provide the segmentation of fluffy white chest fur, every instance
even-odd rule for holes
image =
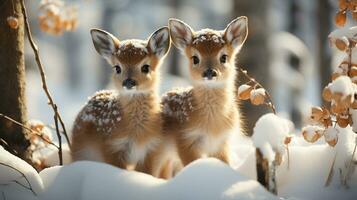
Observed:
[[[223,133],[218,135],[214,135],[207,132],[207,130],[199,129],[194,129],[194,130],[186,132],[187,133],[183,136],[185,140],[194,141],[195,145],[198,145],[198,149],[203,153],[210,154],[214,154],[219,151],[223,144],[226,142],[230,135],[231,131],[227,131]]]
[[[152,150],[159,144],[160,140],[156,138],[157,139],[152,139],[140,145],[132,138],[124,137],[126,138],[113,139],[110,143],[109,145],[112,152],[123,152],[125,156],[125,158],[129,164],[133,164],[142,163],[144,160],[148,152]]]

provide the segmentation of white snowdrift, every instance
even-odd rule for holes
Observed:
[[[26,190],[19,188],[16,183],[8,186],[0,185],[0,193],[4,192],[7,200],[16,199],[42,199],[51,200],[64,199],[68,200],[75,199],[83,199],[87,200],[94,199],[130,199],[134,200],[138,199],[154,199],[158,200],[163,199],[186,199],[184,200],[197,199],[215,200],[224,199],[279,199],[265,190],[258,182],[245,177],[220,161],[210,158],[195,161],[184,169],[174,178],[168,181],[160,179],[141,173],[123,170],[107,164],[87,161],[77,162],[61,167],[57,166],[43,170],[39,175],[34,171],[32,171],[34,179],[31,184],[37,186],[36,192],[37,196]],[[10,160],[16,158],[2,149],[0,153],[0,158]],[[20,163],[17,167],[22,170],[26,171],[29,169],[35,170],[25,163]],[[8,173],[1,169],[1,180],[3,180],[3,174]],[[5,177],[8,181],[19,176],[13,177]]]
[[[357,195],[357,190],[353,189],[357,187],[357,173],[354,171],[349,182],[349,188],[341,187],[340,178],[340,168],[344,174],[346,161],[349,161],[351,157],[354,144],[353,136],[354,138],[355,136],[353,132],[347,133],[346,129],[340,136],[338,143],[334,148],[326,144],[301,146],[300,144],[294,146],[292,142],[289,148],[290,160],[289,170],[288,167],[288,161],[285,156],[281,165],[277,167],[277,174],[278,196],[285,198],[294,199],[325,200],[336,200],[334,199],[345,200],[356,199]],[[242,164],[237,167],[237,171],[254,180],[256,179],[256,171],[255,148],[253,146],[244,154],[248,154],[247,158]],[[337,153],[331,185],[324,187],[336,151]],[[294,137],[293,140],[301,140],[303,143],[303,139],[299,137]]]
[[[6,199],[30,199],[36,194],[40,194],[43,190],[43,185],[40,177],[35,169],[31,166],[21,159],[11,154],[5,150],[0,145],[0,198],[6,195]],[[32,188],[33,193],[29,190],[25,188]]]
[[[268,159],[271,163],[275,158],[275,152],[279,152],[282,156],[285,152],[285,148],[284,143],[285,138],[289,136],[289,133],[293,131],[293,126],[291,122],[283,118],[281,118],[274,114],[270,113],[264,115],[257,121],[253,131],[254,133],[252,137],[253,142],[254,146],[255,146],[261,150],[264,157]]]
[[[20,175],[5,167],[0,167],[0,200],[4,194],[7,200],[29,199],[50,200],[64,199],[69,200],[76,199],[80,200],[103,199],[148,200],[153,199],[157,200],[164,199],[177,200],[182,199],[189,200],[210,199],[214,200],[225,199],[279,199],[265,190],[256,180],[255,148],[250,141],[245,140],[240,143],[235,157],[241,159],[236,161],[235,170],[213,158],[198,160],[186,167],[174,178],[168,181],[155,178],[149,175],[120,169],[107,164],[85,161],[73,163],[62,167],[58,166],[46,169],[39,174],[28,164],[0,148],[0,161],[11,165],[25,173],[37,195],[11,181],[18,180],[25,184]],[[342,187],[340,183],[340,169],[344,170],[353,150],[355,134],[350,131],[341,133],[337,145],[333,148],[326,144],[302,146],[309,144],[300,137],[294,137],[289,147],[290,151],[290,166],[288,170],[286,154],[281,165],[277,167],[278,196],[289,199],[337,199],[341,200],[356,199],[357,195],[357,174],[355,170],[349,181],[349,188]],[[324,186],[332,162],[336,152],[335,172],[329,187]],[[297,139],[307,144],[295,143]]]

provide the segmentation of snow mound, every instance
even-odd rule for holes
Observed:
[[[275,158],[275,151],[283,155],[285,151],[285,147],[284,142],[287,137],[288,137],[290,132],[292,132],[292,123],[285,119],[277,116],[274,114],[270,113],[264,115],[257,121],[255,126],[253,130],[254,133],[252,137],[253,143],[255,147],[259,148],[262,152],[263,156],[268,159],[271,163]]]
[[[21,159],[11,154],[5,150],[0,145],[0,192],[2,191],[4,196],[5,194],[8,199],[28,199],[42,192],[43,190],[43,186],[42,181],[36,170],[31,166],[27,163]],[[33,192],[29,189],[31,188]]]
[[[133,200],[162,199],[168,199],[172,200],[179,199],[210,199],[214,200],[223,199],[278,199],[277,197],[269,193],[257,182],[244,177],[222,162],[212,158],[208,159],[198,160],[192,163],[174,178],[168,181],[155,178],[149,175],[140,173],[123,170],[106,164],[87,161],[76,162],[70,165],[62,167],[55,167],[46,169],[40,173],[45,185],[45,192],[41,198],[44,199],[84,199],[88,200],[95,199],[129,199]]]
[[[5,164],[13,167],[25,174],[29,181],[34,193],[29,190],[22,187],[12,180],[21,181],[22,184],[27,185],[21,178],[20,174],[7,167],[0,166],[0,192],[7,200],[28,199],[51,200],[81,200],[104,199],[108,200],[127,199],[133,200],[164,199],[176,200],[183,199],[187,200],[194,199],[216,200],[223,199],[279,199],[267,191],[256,181],[247,178],[222,162],[213,158],[197,160],[186,167],[174,178],[168,181],[138,172],[123,170],[113,166],[103,163],[87,161],[81,161],[63,166],[57,166],[45,169],[38,174],[32,167],[20,159],[1,148],[0,151],[0,161]]]

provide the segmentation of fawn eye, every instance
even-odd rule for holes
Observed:
[[[220,58],[220,62],[222,63],[226,63],[227,59],[227,55],[222,55]]]
[[[120,74],[121,72],[122,71],[120,66],[119,65],[115,65],[114,67],[117,74]]]
[[[149,73],[150,67],[150,66],[146,64],[141,67],[141,72],[146,74]]]
[[[192,56],[193,65],[194,63],[195,65],[199,63],[200,60],[199,59],[197,56]]]

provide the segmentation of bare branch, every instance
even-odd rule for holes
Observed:
[[[59,149],[59,146],[49,140],[44,137],[43,138],[43,134],[30,128],[23,124],[13,119],[8,116],[4,115],[5,114],[0,113],[0,117],[4,117],[3,118],[8,120],[21,127],[25,129],[35,135],[39,137],[44,141],[49,144],[53,145],[54,146],[58,149]]]
[[[55,124],[57,136],[59,141],[59,147],[58,151],[59,157],[59,161],[60,165],[63,165],[62,147],[62,140],[59,129],[58,124],[58,119],[55,115],[54,118]]]
[[[261,88],[264,88],[260,83],[255,80],[255,79],[248,75],[247,71],[242,69],[241,67],[238,67],[238,70],[250,81],[247,83],[255,83],[253,84]],[[266,89],[265,92],[265,94],[267,98],[268,102],[263,105],[265,105],[272,109],[273,113],[276,114],[276,111],[275,106],[269,93]]]
[[[28,187],[20,183],[16,180],[14,180],[14,182],[26,188],[27,189],[29,189],[36,197],[37,195],[33,189],[32,186],[27,178],[24,173],[14,167],[9,165],[5,163],[0,162],[0,165],[2,165],[12,169],[16,171],[21,174],[24,179],[25,179],[29,186]]]
[[[0,138],[0,145],[6,146],[9,148],[7,150],[11,151],[12,154],[17,155],[18,155],[18,152],[9,145],[4,139]]]
[[[35,59],[39,69],[42,83],[42,87],[48,99],[49,103],[49,104],[53,110],[54,114],[54,120],[56,124],[56,131],[59,142],[59,155],[60,165],[64,164],[63,163],[62,154],[62,143],[61,134],[58,127],[58,121],[60,122],[63,132],[64,135],[67,141],[69,148],[71,148],[71,144],[62,118],[58,111],[58,108],[53,99],[48,89],[44,70],[39,54],[39,49],[35,43],[32,37],[32,33],[31,32],[24,0],[20,0],[25,23],[26,34],[27,32],[29,42],[33,50],[35,57]]]

